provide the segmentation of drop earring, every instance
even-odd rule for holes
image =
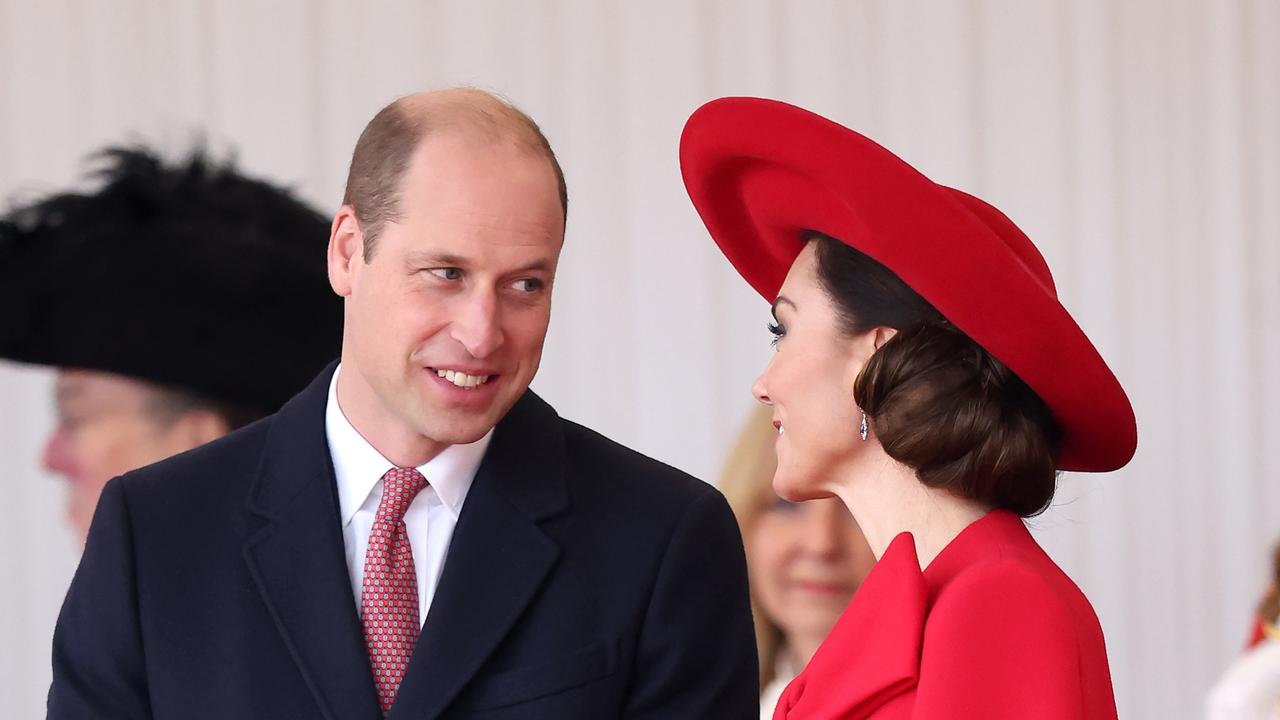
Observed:
[[[859,435],[862,441],[866,441],[869,433],[868,422],[866,413],[863,410],[861,417],[861,421],[859,429]]]

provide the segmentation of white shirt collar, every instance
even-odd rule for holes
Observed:
[[[377,451],[351,424],[339,407],[336,391],[340,364],[331,379],[325,418],[326,433],[336,478],[342,523],[344,528],[369,497],[385,473],[395,466]],[[459,514],[493,434],[491,431],[474,443],[450,446],[418,469],[428,481],[429,488],[422,492],[434,494],[456,519]]]

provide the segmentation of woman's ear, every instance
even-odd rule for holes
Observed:
[[[898,333],[897,329],[885,326],[879,326],[852,338],[850,349],[849,386],[852,387],[866,365],[874,354],[887,342]]]
[[[890,327],[881,326],[876,328],[872,331],[875,350],[879,350],[884,344],[897,334],[898,330]]]
[[[876,328],[851,337],[849,341],[849,361],[847,371],[848,375],[847,384],[851,389],[862,371],[882,344],[887,341],[888,337],[881,338],[882,331],[895,332],[891,329],[885,328]]]

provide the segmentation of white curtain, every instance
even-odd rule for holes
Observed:
[[[202,135],[217,148],[236,147],[245,169],[288,183],[329,213],[338,204],[350,151],[363,124],[388,100],[417,89],[472,83],[504,94],[538,119],[559,153],[572,192],[569,227],[545,361],[534,385],[566,415],[710,481],[749,403],[749,384],[767,359],[766,308],[717,254],[683,192],[675,153],[682,122],[700,102],[729,93],[773,96],[814,109],[875,138],[939,181],[970,190],[1004,209],[1037,242],[1055,272],[1062,298],[1128,388],[1139,416],[1140,448],[1133,464],[1112,476],[1064,478],[1056,507],[1032,524],[1044,545],[1092,598],[1106,633],[1122,718],[1198,718],[1204,692],[1243,643],[1253,603],[1265,583],[1269,545],[1280,538],[1280,465],[1270,445],[1280,437],[1280,4],[1273,0],[889,0],[862,2],[755,0],[608,2],[598,0],[422,2],[151,0],[0,0],[0,197],[19,201],[74,181],[85,153],[105,143],[144,139],[174,154]],[[49,637],[77,553],[61,521],[61,487],[37,465],[43,433],[52,423],[49,373],[0,364],[0,488],[7,500],[0,527],[0,702],[8,717],[39,717],[49,676]]]

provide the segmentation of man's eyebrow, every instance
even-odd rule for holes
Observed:
[[[550,273],[552,268],[552,262],[548,259],[543,258],[535,260],[515,269],[512,273],[538,272]]]
[[[426,267],[464,267],[467,263],[466,258],[449,253],[443,253],[430,251],[410,253],[407,257],[407,261],[410,265]]]
[[[407,257],[407,263],[412,267],[422,268],[429,267],[451,267],[466,268],[469,264],[467,259],[457,254],[426,251],[422,252],[410,253]],[[507,274],[514,274],[532,272],[551,273],[554,263],[548,258],[539,258],[509,271]]]

